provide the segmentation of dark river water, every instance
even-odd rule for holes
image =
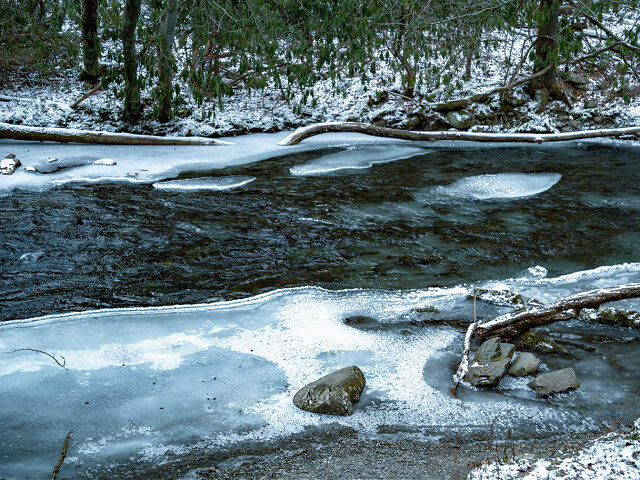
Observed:
[[[72,184],[41,191],[14,190],[0,198],[0,424],[9,434],[0,436],[0,476],[9,480],[46,478],[57,461],[66,432],[75,431],[61,476],[77,478],[160,478],[145,471],[165,461],[179,470],[247,441],[267,445],[338,424],[369,438],[404,436],[430,441],[493,437],[494,431],[524,439],[597,431],[638,419],[640,334],[635,330],[574,321],[555,324],[542,331],[568,348],[564,355],[541,354],[544,369],[574,368],[582,386],[576,391],[541,400],[527,386],[529,379],[505,377],[496,391],[461,387],[458,400],[450,397],[451,378],[459,359],[466,325],[474,316],[473,287],[504,288],[547,302],[585,290],[640,280],[640,147],[611,143],[570,144],[537,147],[503,146],[397,148],[414,156],[365,168],[301,175],[310,171],[367,164],[367,154],[387,159],[386,146],[366,146],[343,155],[336,150],[291,155],[239,167],[185,174],[181,178],[245,176],[256,180],[228,191],[175,191],[130,183]],[[351,418],[318,416],[296,409],[290,400],[300,387],[332,370],[356,364],[365,372],[368,384]],[[478,302],[478,319],[489,319],[512,310],[512,306]],[[39,352],[49,352],[66,362],[63,369]],[[168,307],[101,310],[107,307],[148,307]],[[10,321],[57,313],[44,319]],[[638,299],[622,305],[637,309]]]
[[[227,192],[174,192],[155,189],[148,185],[104,184],[64,186],[44,192],[16,191],[3,198],[0,213],[0,320],[17,319],[58,312],[111,307],[164,305],[240,298],[283,287],[310,285],[333,289],[358,287],[402,289],[453,285],[485,279],[508,277],[540,263],[554,275],[605,265],[636,261],[640,258],[640,173],[637,148],[599,144],[573,145],[547,148],[518,147],[445,149],[364,170],[348,170],[320,176],[293,176],[290,168],[331,152],[299,154],[210,173],[214,175],[247,175],[257,177],[253,183]],[[560,181],[547,191],[525,198],[480,200],[439,194],[436,187],[470,176],[508,172],[562,174]]]

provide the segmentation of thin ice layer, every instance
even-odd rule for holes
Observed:
[[[381,164],[396,161],[418,155],[422,155],[433,152],[435,150],[427,150],[420,148],[389,146],[365,146],[367,147],[355,148],[340,152],[323,156],[319,158],[301,165],[296,165],[289,170],[293,175],[300,176],[326,174],[346,170],[358,170],[367,169],[377,164]]]
[[[243,439],[266,440],[300,431],[306,427],[338,422],[367,434],[375,434],[379,426],[398,425],[417,432],[467,431],[488,426],[498,412],[520,431],[549,432],[593,427],[602,399],[592,395],[599,379],[595,372],[588,388],[580,389],[553,407],[527,400],[534,395],[525,391],[516,399],[464,390],[460,401],[450,398],[451,366],[458,357],[462,334],[448,327],[417,327],[409,321],[416,312],[437,310],[446,318],[468,317],[473,307],[467,297],[473,287],[394,292],[358,290],[331,292],[313,287],[283,290],[241,301],[175,307],[118,309],[44,317],[32,320],[7,322],[0,325],[0,351],[9,352],[0,356],[0,423],[12,432],[12,440],[0,449],[3,478],[40,478],[48,472],[68,429],[74,429],[74,441],[61,475],[73,475],[88,468],[126,461],[130,458],[155,461],[169,451],[179,454]],[[310,414],[295,408],[290,400],[299,388],[329,371],[353,364],[360,366],[367,377],[367,387],[353,417],[339,419]],[[615,267],[572,275],[545,288],[564,288],[574,293],[584,285],[572,282],[577,275],[615,284]],[[346,316],[367,315],[380,321],[380,328],[366,329],[343,323]],[[65,370],[44,354],[19,348],[46,351],[65,363]],[[537,277],[525,281],[544,289],[550,280]],[[596,370],[608,378],[612,376],[605,362]],[[640,271],[627,269],[629,279],[640,277]]]
[[[557,173],[502,173],[467,177],[457,181],[452,184],[438,187],[437,191],[447,195],[480,199],[507,199],[533,196],[548,190],[561,179],[561,174]]]
[[[221,191],[234,189],[248,184],[255,180],[255,177],[239,176],[228,176],[224,177],[204,177],[184,179],[167,181],[154,183],[152,186],[157,189],[177,191]]]

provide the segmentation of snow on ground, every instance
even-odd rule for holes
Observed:
[[[483,465],[473,470],[468,476],[468,480],[506,480],[510,479],[539,480],[633,480],[640,479],[640,419],[630,432],[609,434],[597,440],[590,446],[579,452],[567,454],[558,458],[533,460],[523,459],[505,463],[492,463]]]
[[[448,129],[446,116],[432,110],[432,104],[491,90],[508,83],[512,72],[504,64],[516,65],[532,39],[529,31],[504,30],[487,34],[486,41],[498,43],[498,48],[486,47],[475,60],[469,78],[458,72],[449,84],[436,86],[424,84],[419,86],[416,98],[410,99],[400,94],[403,90],[399,75],[391,71],[381,52],[377,55],[376,73],[364,82],[359,76],[341,78],[335,81],[329,78],[322,79],[313,86],[313,96],[305,105],[301,105],[302,95],[291,101],[283,100],[281,90],[270,84],[263,90],[236,90],[234,95],[223,99],[221,109],[215,100],[207,101],[199,107],[190,95],[188,86],[180,85],[187,105],[178,109],[176,119],[163,125],[148,118],[133,126],[122,122],[119,117],[123,105],[110,88],[86,99],[76,111],[67,106],[81,96],[85,88],[77,79],[77,67],[60,73],[60,77],[46,83],[25,85],[18,79],[0,90],[0,121],[35,126],[52,126],[95,130],[124,131],[217,137],[250,132],[274,132],[325,121],[357,121],[408,129]],[[575,130],[589,128],[634,126],[640,124],[640,86],[629,85],[627,105],[618,87],[610,86],[610,79],[620,77],[614,72],[596,73],[580,71],[572,66],[573,73],[586,73],[590,81],[584,90],[570,89],[573,100],[572,107],[558,101],[545,105],[530,99],[519,86],[507,99],[506,109],[496,94],[486,103],[471,106],[476,119],[472,131],[547,132]],[[435,56],[419,66],[422,71],[433,69],[443,71],[450,59]],[[518,78],[531,74],[530,65],[525,64]],[[636,14],[629,14],[623,20],[628,23],[636,20]],[[186,50],[178,55],[178,64],[189,55]],[[594,50],[605,43],[590,39]],[[617,23],[614,29],[621,30],[623,23]],[[149,99],[152,93],[148,91],[143,93]]]

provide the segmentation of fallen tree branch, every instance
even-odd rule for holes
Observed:
[[[55,356],[55,355],[48,353],[48,352],[36,349],[28,348],[18,348],[20,349],[15,349],[11,352],[25,351],[29,351],[43,354],[49,357],[55,361],[58,365],[66,370],[68,370],[65,365],[66,365],[66,361],[65,357],[61,356],[62,362],[59,361]]]
[[[470,325],[465,336],[464,347],[460,363],[454,377],[454,383],[451,391],[454,396],[460,383],[468,371],[469,367],[469,356],[471,340],[474,336],[481,341],[494,337],[499,337],[503,340],[508,341],[515,339],[530,329],[559,321],[571,320],[577,317],[581,309],[588,308],[596,308],[605,303],[631,298],[640,297],[640,283],[636,283],[582,292],[560,300],[552,304],[539,306],[529,309],[520,310],[497,317],[489,322],[481,323],[475,322]]]
[[[70,108],[74,109],[82,102],[91,96],[98,92],[102,90],[103,88],[102,84],[101,83],[89,91],[84,94],[73,103],[70,106]]]
[[[62,465],[66,457],[67,452],[70,438],[74,430],[70,430],[67,435],[64,443],[62,451],[57,464],[52,472],[52,480],[57,480],[57,476]]]
[[[612,137],[616,138],[630,136],[640,135],[640,127],[630,127],[614,129],[604,129],[545,134],[529,133],[488,133],[457,131],[409,131],[353,122],[329,122],[315,124],[297,129],[277,144],[284,146],[290,146],[295,145],[310,137],[325,133],[342,133],[346,132],[357,133],[388,138],[417,141],[458,140],[482,142],[497,142],[542,143],[574,140],[591,138]]]
[[[0,138],[30,141],[51,141],[65,143],[69,142],[95,144],[130,145],[231,145],[234,143],[221,140],[201,137],[191,137],[157,136],[107,132],[57,128],[35,127],[9,124],[0,122]]]
[[[554,322],[575,318],[582,308],[598,308],[601,304],[624,299],[640,297],[640,283],[587,291],[571,296],[552,304],[514,312],[500,316],[491,321],[479,325],[475,331],[475,337],[482,341],[489,338],[498,336],[507,341],[516,338],[528,330]]]

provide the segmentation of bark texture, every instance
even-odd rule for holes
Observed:
[[[542,89],[547,92],[549,96],[556,98],[562,98],[562,91],[558,82],[556,66],[558,62],[558,40],[557,42],[559,12],[558,0],[540,0],[540,5],[538,14],[540,18],[535,46],[534,72],[539,72],[548,68],[545,74],[532,79],[530,85],[530,89],[532,93]]]
[[[135,145],[229,145],[233,143],[220,140],[200,137],[170,137],[152,136],[123,133],[116,133],[100,131],[92,131],[56,128],[32,127],[0,123],[0,138],[31,141],[44,141],[85,143],[94,144]]]
[[[82,0],[82,16],[81,25],[83,53],[83,70],[80,76],[80,80],[94,82],[98,79],[98,69],[99,47],[97,32],[98,16],[98,0]]]
[[[172,51],[177,20],[177,0],[167,0],[166,19],[163,34],[158,44],[158,118],[160,122],[167,122],[172,118],[171,99],[172,101],[173,86],[174,64]]]
[[[142,0],[126,0],[124,8],[123,18],[122,37],[124,64],[125,94],[124,110],[123,115],[126,120],[135,120],[139,117],[141,109],[140,96],[140,87],[137,72],[136,33],[136,29],[139,17]]]

